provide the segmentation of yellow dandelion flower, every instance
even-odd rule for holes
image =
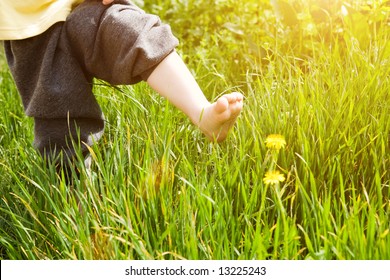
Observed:
[[[285,147],[286,143],[284,136],[277,134],[272,134],[268,136],[267,137],[265,141],[266,145],[267,148],[276,150],[280,150],[280,149]]]
[[[267,185],[274,185],[279,183],[285,181],[285,178],[283,174],[282,174],[277,170],[272,170],[274,171],[270,171],[266,172],[265,177],[264,175],[263,182]]]

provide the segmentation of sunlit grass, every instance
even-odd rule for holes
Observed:
[[[366,50],[355,41],[320,42],[315,38],[300,38],[314,48],[303,56],[277,36],[268,57],[259,58],[250,50],[242,48],[237,61],[229,59],[235,45],[246,46],[238,30],[224,42],[218,36],[218,26],[214,38],[203,38],[204,42],[230,45],[227,49],[212,45],[207,47],[195,44],[196,32],[179,48],[210,99],[230,90],[241,90],[245,96],[245,107],[234,130],[226,141],[219,145],[210,144],[183,115],[143,84],[132,87],[113,88],[96,81],[95,92],[107,119],[105,135],[101,141],[90,148],[92,163],[91,171],[85,170],[81,156],[76,165],[82,174],[69,187],[53,166],[44,163],[32,146],[32,121],[25,116],[17,92],[7,69],[2,65],[0,82],[0,257],[9,259],[390,259],[390,235],[389,228],[390,148],[389,61],[388,29],[382,29]],[[279,173],[272,182],[264,180],[271,171]],[[165,16],[169,5],[161,0],[162,12]],[[255,39],[259,45],[271,38],[262,37]],[[177,34],[187,34],[173,23]],[[239,28],[238,24],[227,26],[232,29]],[[229,8],[225,2],[218,9]],[[178,22],[190,24],[185,18]],[[247,32],[254,35],[256,27]]]

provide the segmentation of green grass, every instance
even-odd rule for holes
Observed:
[[[250,1],[237,8],[233,0],[214,4],[217,12],[225,12],[224,22],[207,9],[207,1],[175,1],[177,5],[170,6],[168,1],[159,1],[155,6],[144,0],[145,8],[170,22],[175,33],[183,43],[178,48],[210,100],[225,92],[239,89],[245,96],[245,108],[228,140],[219,145],[210,144],[191,124],[188,119],[143,83],[130,87],[113,88],[96,81],[95,92],[107,118],[105,135],[101,141],[90,148],[93,160],[91,176],[87,173],[80,158],[77,164],[82,176],[68,187],[54,167],[44,163],[32,146],[33,122],[24,115],[20,99],[4,60],[0,58],[0,258],[5,259],[390,259],[390,156],[390,79],[390,54],[388,18],[383,19],[365,48],[355,39],[346,22],[344,33],[330,42],[305,33],[306,18],[299,17],[301,25],[277,31],[284,25],[275,16],[268,1]],[[287,180],[275,186],[264,184],[263,177],[275,160]],[[282,134],[288,143],[275,157],[265,144],[267,134]],[[196,31],[201,27],[183,14],[190,11],[200,17],[209,35],[201,35]],[[240,12],[243,16],[235,22],[235,15]],[[319,31],[327,26],[317,25]],[[258,25],[269,21],[268,25]]]

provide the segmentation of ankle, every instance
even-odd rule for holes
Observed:
[[[204,117],[204,113],[207,108],[212,105],[211,103],[207,101],[194,107],[192,111],[189,115],[189,117],[193,124],[199,127],[201,126],[201,123]]]

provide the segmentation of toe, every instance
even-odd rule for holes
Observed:
[[[225,99],[229,102],[227,103],[232,103],[236,102],[236,97],[234,93],[228,93],[230,94],[226,94],[221,97],[227,98]]]
[[[228,100],[227,96],[223,96],[219,98],[215,104],[215,111],[218,113],[222,113],[228,109],[229,105],[229,98]]]
[[[234,92],[228,95],[229,97],[229,103],[234,103],[242,101],[243,97],[241,93],[237,92]]]
[[[240,102],[243,101],[243,95],[240,93],[236,92],[236,97],[237,99],[236,100]]]
[[[239,114],[241,111],[243,107],[243,105],[242,101],[237,101],[237,102],[231,105],[230,107],[232,114]]]

